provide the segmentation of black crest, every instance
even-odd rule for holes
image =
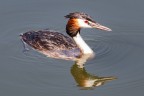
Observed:
[[[71,18],[70,19],[74,18],[85,19],[92,22],[96,22],[87,14],[82,12],[72,12],[74,13],[70,13],[67,15],[63,17],[67,18]]]

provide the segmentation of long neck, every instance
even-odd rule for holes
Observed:
[[[93,51],[86,43],[82,38],[78,32],[77,35],[73,37],[73,38],[75,42],[81,50],[83,53],[84,54],[92,54],[93,52]]]

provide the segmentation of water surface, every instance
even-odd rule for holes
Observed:
[[[79,0],[75,2],[66,0],[40,0],[42,1],[34,0],[1,0],[0,7],[0,34],[0,61],[1,59],[0,68],[0,95],[3,96],[28,96],[32,95],[37,96],[46,96],[50,95],[57,96],[85,96],[87,95],[92,96],[96,95],[103,96],[108,96],[112,95],[119,96],[144,96],[143,88],[144,90],[144,58],[143,60],[144,54],[144,25],[143,0],[124,0],[118,1],[112,0],[106,1],[102,0],[93,1],[95,0],[83,1]],[[94,59],[87,61],[83,70],[80,69],[75,66],[75,62],[71,61],[59,60],[48,58],[32,50],[27,53],[23,53],[23,47],[18,34],[31,30],[37,30],[50,28],[51,29],[58,30],[65,35],[65,28],[66,20],[63,16],[68,14],[69,12],[73,12],[75,11],[81,11],[91,15],[93,19],[102,24],[109,27],[114,31],[110,32],[103,32],[99,30],[91,29],[82,29],[81,34],[86,41],[91,47],[95,51],[96,55]],[[82,88],[78,82],[75,72],[84,73],[84,77],[88,76],[105,77],[109,77],[113,76],[118,79],[107,82],[100,86],[86,89]]]

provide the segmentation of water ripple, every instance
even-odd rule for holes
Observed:
[[[106,74],[112,74],[118,78],[118,80],[114,81],[112,88],[124,88],[137,87],[144,86],[143,81],[144,81],[143,72],[141,69],[139,70],[140,67],[144,67],[141,61],[144,52],[143,51],[144,46],[141,40],[144,37],[140,34],[118,34],[114,33],[114,34],[96,37],[96,38],[92,40],[87,40],[93,48],[94,52],[95,50],[96,55],[95,59],[89,62],[91,63],[87,64],[91,66],[89,67],[94,67],[90,69],[97,72],[95,73]],[[94,43],[91,43],[89,42],[93,42]],[[109,85],[108,87],[110,87]]]

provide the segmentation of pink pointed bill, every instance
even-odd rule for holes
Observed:
[[[105,26],[101,25],[97,23],[93,23],[92,26],[94,28],[106,31],[113,31],[111,29]]]

